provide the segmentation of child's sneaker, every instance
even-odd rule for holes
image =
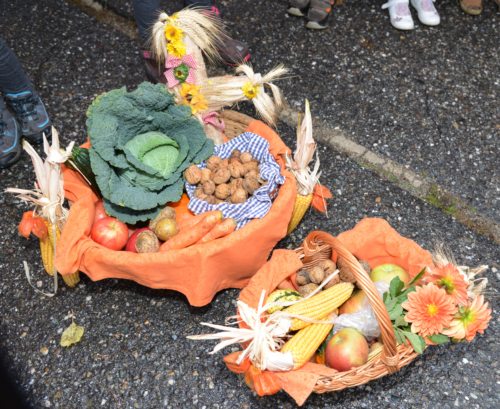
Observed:
[[[389,13],[391,24],[396,28],[400,30],[410,30],[414,29],[414,24],[409,8],[409,0],[389,0],[388,2],[382,5],[382,9],[389,8]]]
[[[287,10],[288,14],[299,17],[302,17],[306,15],[309,6],[310,0],[289,0],[289,6]]]
[[[434,0],[411,0],[412,6],[417,10],[418,14],[418,18],[421,23],[425,25],[431,26],[435,26],[440,24],[440,17],[436,9],[433,4]]]
[[[18,161],[22,151],[20,142],[21,140],[21,135],[19,127],[15,118],[5,105],[3,98],[0,95],[0,168],[6,168]]]
[[[24,91],[16,94],[5,94],[5,98],[7,103],[13,111],[18,122],[21,127],[21,133],[29,142],[37,144],[42,142],[43,134],[49,135],[51,130],[51,123],[43,103],[38,95],[37,95],[31,91]]]
[[[306,28],[319,30],[328,28],[328,19],[330,15],[334,1],[332,0],[311,0],[307,15],[308,21],[306,25]]]

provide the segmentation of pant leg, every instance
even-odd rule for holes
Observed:
[[[18,59],[14,53],[6,44],[4,40],[0,36],[0,93],[4,94],[15,94],[26,90],[33,91],[33,89],[30,81],[23,69]]]
[[[152,26],[156,20],[158,16],[160,9],[160,0],[133,0],[134,17],[136,21],[138,28],[140,37],[145,46],[148,41],[149,37]]]

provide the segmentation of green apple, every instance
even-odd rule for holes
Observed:
[[[410,277],[408,273],[401,267],[397,265],[393,264],[383,264],[374,268],[370,273],[370,277],[374,282],[383,281],[389,284],[393,278],[397,276],[407,285],[410,281]]]

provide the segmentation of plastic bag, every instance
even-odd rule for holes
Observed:
[[[357,328],[369,341],[374,338],[378,338],[380,335],[380,328],[374,312],[367,298],[365,297],[362,308],[358,311],[354,313],[344,314],[339,315],[335,320],[333,332],[334,334],[344,328]],[[375,286],[381,297],[389,290],[389,284],[385,282],[376,282]]]

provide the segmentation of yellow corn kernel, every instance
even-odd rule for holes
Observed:
[[[60,238],[61,233],[59,227],[56,226],[55,233],[55,237],[52,224],[49,221],[45,220],[45,223],[47,227],[48,233],[47,237],[40,241],[41,256],[44,268],[48,274],[52,276],[56,271],[54,263],[54,249],[56,245]],[[77,285],[80,279],[78,270],[76,273],[71,274],[62,276],[63,280],[69,287],[73,287]]]
[[[298,331],[290,340],[285,343],[280,352],[284,353],[289,352],[292,354],[294,367],[293,369],[297,369],[301,367],[309,361],[321,344],[326,338],[333,327],[333,324],[317,324],[312,324]],[[326,316],[322,319],[327,320],[330,316]]]
[[[287,234],[290,234],[298,225],[304,216],[310,205],[314,196],[311,194],[305,196],[297,194],[293,209],[292,216],[287,229]]]
[[[52,276],[55,272],[54,261],[54,247],[59,239],[60,235],[60,230],[56,226],[55,237],[52,225],[48,220],[44,220],[47,227],[48,233],[47,237],[40,241],[40,246],[42,262],[47,273]]]
[[[330,314],[347,300],[352,294],[354,287],[351,283],[342,282],[322,291],[308,299],[299,302],[285,309],[284,312],[290,314],[304,316],[314,320],[318,320],[323,317]],[[311,323],[293,317],[290,329],[292,331],[298,330],[307,326]]]
[[[79,272],[77,271],[76,273],[61,275],[63,279],[63,280],[68,287],[74,287],[79,283],[80,279]]]

